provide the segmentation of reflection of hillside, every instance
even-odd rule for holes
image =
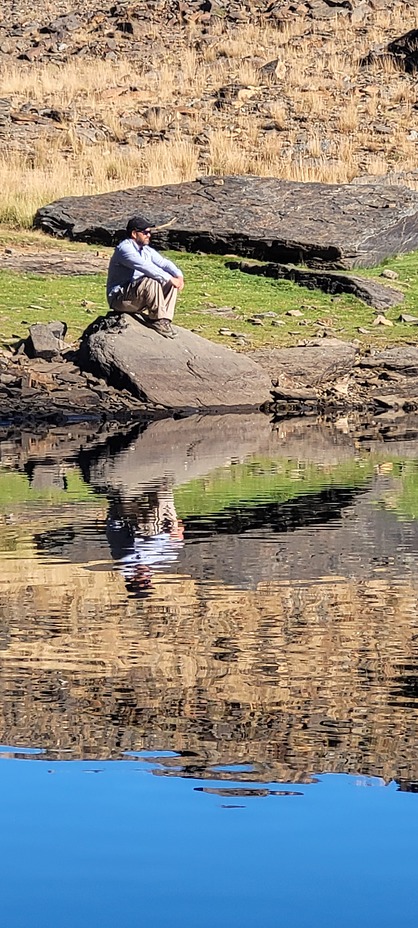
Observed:
[[[151,599],[127,602],[121,578],[114,573],[92,572],[65,564],[55,568],[31,560],[25,581],[15,562],[7,563],[0,582],[2,660],[0,737],[4,743],[42,745],[54,752],[71,750],[77,756],[114,756],[125,750],[144,748],[193,752],[183,763],[198,772],[211,764],[253,761],[265,778],[298,779],[315,770],[359,771],[408,780],[418,779],[416,752],[416,707],[409,683],[416,663],[418,585],[411,582],[390,586],[384,576],[362,581],[334,580],[312,584],[264,583],[254,592],[239,592],[214,584],[206,585],[186,578],[173,581],[161,579]]]
[[[2,560],[0,579],[0,738],[4,743],[47,747],[50,753],[88,757],[119,756],[123,750],[175,750],[182,756],[163,761],[168,773],[203,775],[211,764],[255,763],[255,774],[243,773],[243,779],[303,779],[318,770],[372,773],[407,783],[418,780],[416,752],[416,677],[418,636],[417,523],[398,521],[394,513],[380,509],[379,500],[396,485],[385,469],[370,480],[311,491],[300,481],[297,495],[287,502],[228,507],[204,517],[185,517],[185,543],[175,564],[153,578],[153,593],[142,601],[128,598],[123,576],[113,570],[105,523],[107,505],[76,502],[66,510],[42,507],[25,522],[27,510],[22,510],[24,542]],[[337,429],[314,423],[282,423],[274,434],[266,417],[257,415],[159,422],[117,441],[119,454],[109,441],[100,448],[85,439],[70,455],[105,501],[105,493],[128,515],[136,513],[143,486],[179,486],[231,461],[244,460],[249,453],[278,461],[284,457],[330,467],[355,458],[352,439]],[[52,448],[43,459],[34,445],[20,451],[20,468],[42,479],[54,458]],[[18,539],[21,522],[11,528]],[[67,461],[59,444],[59,461]]]
[[[214,579],[239,587],[253,587],[270,579],[275,581],[310,582],[316,579],[348,577],[358,580],[376,577],[383,569],[385,577],[408,577],[418,569],[418,521],[399,521],[395,513],[379,508],[378,501],[387,490],[388,480],[377,478],[368,490],[360,493],[342,490],[329,492],[329,507],[325,506],[322,521],[317,497],[306,497],[270,511],[270,519],[263,524],[260,518],[248,527],[248,513],[237,513],[234,532],[226,517],[206,521],[186,520],[186,536],[193,544],[187,544],[180,558],[180,568],[198,579]],[[240,518],[243,524],[243,531],[237,530]]]

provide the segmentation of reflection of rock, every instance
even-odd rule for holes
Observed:
[[[250,455],[305,461],[329,466],[350,460],[357,454],[359,446],[376,453],[384,452],[398,458],[414,458],[418,456],[418,416],[406,415],[396,418],[392,413],[375,417],[371,420],[360,418],[340,419],[335,422],[309,417],[286,418],[271,424],[266,416],[259,413],[216,416],[194,416],[177,420],[170,418],[130,427],[125,431],[116,423],[104,423],[92,433],[91,423],[79,422],[59,427],[45,428],[41,431],[0,429],[0,466],[25,471],[31,479],[35,466],[39,472],[53,465],[80,464],[87,481],[97,485],[100,491],[117,489],[128,494],[137,490],[141,479],[147,482],[152,471],[157,480],[172,474],[175,484],[196,478],[214,468]],[[143,460],[144,470],[139,478],[139,466]]]
[[[55,464],[47,465],[45,466],[39,465],[35,465],[31,473],[30,485],[33,490],[42,490],[46,488],[54,488],[64,490],[65,488],[65,473],[59,465]]]
[[[329,770],[374,774],[408,783],[417,782],[415,672],[418,636],[417,523],[399,521],[376,504],[396,488],[396,479],[383,469],[358,493],[336,486],[327,501],[334,503],[334,518],[321,525],[317,497],[303,496],[303,480],[298,480],[296,461],[315,460],[322,464],[326,486],[326,464],[353,457],[352,438],[337,429],[298,421],[281,423],[274,433],[263,415],[156,422],[116,457],[113,470],[107,454],[80,453],[99,488],[122,494],[126,474],[126,499],[139,491],[139,480],[163,480],[168,468],[157,470],[158,457],[165,454],[172,479],[184,482],[181,464],[186,448],[194,477],[202,473],[201,456],[215,468],[233,450],[244,457],[252,450],[276,460],[295,454],[295,483],[302,487],[293,509],[300,515],[298,531],[290,531],[278,508],[270,510],[270,522],[236,535],[216,531],[216,524],[186,523],[186,545],[174,579],[171,568],[155,582],[154,594],[142,602],[127,598],[123,577],[109,569],[110,554],[105,533],[106,508],[87,502],[59,514],[53,506],[30,512],[30,524],[43,551],[40,559],[28,541],[28,525],[11,527],[16,558],[4,558],[0,575],[0,739],[3,743],[34,745],[87,757],[119,756],[123,750],[175,750],[183,755],[163,762],[172,775],[209,776],[213,765],[248,762],[255,768],[239,773],[218,772],[217,780],[306,780],[310,772]],[[40,466],[40,451],[35,442],[21,453]],[[45,462],[54,449],[53,440],[44,438]],[[57,441],[56,454],[62,456],[62,444]],[[135,484],[135,468],[143,468]],[[316,516],[314,531],[308,524]]]
[[[37,479],[41,480],[40,471],[48,470],[52,465],[61,465],[75,462],[81,453],[98,454],[100,448],[105,449],[111,446],[115,449],[122,447],[125,436],[118,423],[101,423],[92,433],[92,423],[84,422],[69,423],[64,426],[38,428],[32,431],[28,428],[22,431],[5,426],[0,429],[0,466],[13,468],[20,471],[25,470],[31,479],[35,468],[39,469]]]
[[[141,491],[141,487],[167,481],[174,485],[184,484],[217,468],[228,465],[234,461],[242,461],[248,455],[258,453],[273,453],[278,442],[267,416],[255,412],[247,414],[234,414],[214,416],[190,416],[181,420],[167,419],[153,422],[131,442],[129,446],[119,454],[105,453],[89,461],[87,455],[85,462],[86,477],[95,488],[111,493],[116,491],[126,498]]]

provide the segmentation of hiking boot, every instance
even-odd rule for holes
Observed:
[[[151,320],[149,324],[150,327],[164,337],[169,338],[174,338],[175,334],[168,319],[158,319],[156,320]]]

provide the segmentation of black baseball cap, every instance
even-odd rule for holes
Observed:
[[[150,230],[151,224],[147,219],[143,217],[138,215],[133,217],[128,221],[126,229],[127,234],[130,236],[133,231],[143,232],[146,230]]]

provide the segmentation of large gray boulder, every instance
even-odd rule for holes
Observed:
[[[218,409],[261,406],[270,400],[271,378],[257,363],[243,355],[208,341],[185,329],[176,328],[179,337],[172,339],[164,338],[135,317],[110,313],[105,317],[99,317],[85,332],[82,338],[79,356],[81,366],[106,379],[113,386],[127,389],[143,401],[170,409]]]
[[[229,253],[277,262],[301,264],[318,267],[343,268],[374,265],[394,254],[418,249],[418,192],[405,188],[368,184],[360,187],[314,183],[299,183],[271,178],[248,176],[202,177],[193,182],[157,187],[141,187],[94,196],[63,198],[39,209],[34,220],[36,226],[56,236],[111,245],[121,239],[128,218],[136,213],[147,216],[154,225],[172,224],[154,235],[158,247],[223,254]]]

